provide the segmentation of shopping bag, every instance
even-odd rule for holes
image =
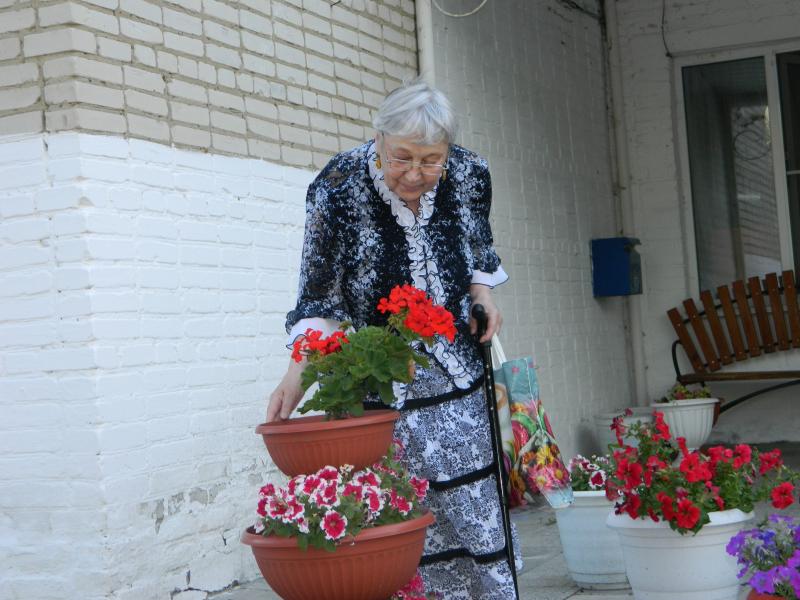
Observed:
[[[506,471],[509,475],[509,503],[512,507],[525,505],[540,494],[554,507],[562,507],[572,503],[572,490],[568,471],[563,461],[549,420],[539,397],[538,381],[533,361],[530,357],[508,360],[496,335],[492,341],[493,365],[498,414],[500,421]]]

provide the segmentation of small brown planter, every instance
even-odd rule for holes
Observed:
[[[242,534],[241,542],[250,546],[263,577],[274,591],[285,600],[386,600],[410,581],[414,575],[423,551],[426,529],[436,519],[428,512],[422,516],[406,522],[366,529],[354,537],[346,538],[333,553],[310,547],[306,552],[298,548],[296,539],[256,535],[251,527]]]
[[[747,596],[747,600],[785,600],[783,596],[774,595],[768,594],[763,594],[759,593],[752,589]]]
[[[259,424],[255,432],[261,434],[270,456],[280,470],[288,476],[313,473],[327,465],[338,466],[349,464],[359,470],[381,459],[391,444],[394,424],[400,413],[389,409],[369,411],[363,416],[334,420],[325,420],[325,416],[313,416],[294,418],[283,421]]]

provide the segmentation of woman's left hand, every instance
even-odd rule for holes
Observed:
[[[483,305],[488,317],[487,329],[484,335],[480,338],[479,342],[485,342],[490,340],[495,333],[499,333],[503,319],[491,295],[491,288],[487,286],[479,284],[472,284],[470,287],[470,293],[472,302],[470,310],[470,332],[474,335],[477,331],[477,322],[471,315],[472,306],[479,304]]]

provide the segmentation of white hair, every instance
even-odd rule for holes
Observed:
[[[415,79],[400,86],[390,93],[381,104],[373,120],[373,126],[380,132],[390,135],[410,138],[422,144],[430,145],[442,142],[452,143],[457,132],[456,117],[449,101],[442,92],[430,86],[420,79]]]

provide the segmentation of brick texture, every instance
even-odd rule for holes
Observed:
[[[151,2],[140,0],[68,0],[44,7],[32,2],[0,2],[0,134],[68,130],[118,134],[217,153],[258,157],[300,167],[322,167],[332,153],[353,146],[354,140],[343,131],[352,126],[367,128],[377,101],[416,71],[413,2],[362,0],[335,4],[322,0]],[[266,118],[271,128],[283,132],[275,145],[275,136],[263,133],[270,128],[249,118],[265,119],[263,114],[251,112],[244,99],[255,99],[289,108],[290,120],[279,114]],[[310,116],[331,118],[343,128],[322,139],[311,135]],[[207,117],[185,119],[189,112]],[[172,108],[174,101],[190,107]]]
[[[215,590],[256,577],[256,570],[237,538],[251,519],[258,488],[274,469],[252,427],[262,419],[266,398],[288,361],[282,322],[295,297],[306,187],[315,173],[259,160],[191,152],[147,141],[74,133],[62,133],[0,141],[3,181],[14,180],[14,185],[0,190],[0,357],[0,404],[6,417],[0,426],[2,539],[15,541],[4,563],[0,598],[159,599],[179,590]],[[46,546],[48,558],[35,559]]]

